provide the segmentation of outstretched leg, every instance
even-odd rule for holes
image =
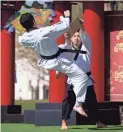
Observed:
[[[80,114],[81,115],[87,117],[87,115],[84,110],[82,106],[74,106],[73,110],[74,110]]]

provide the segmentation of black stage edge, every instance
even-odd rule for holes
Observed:
[[[7,106],[1,106],[1,123],[4,123],[4,116],[7,112]]]
[[[5,123],[9,122],[10,123],[22,123],[33,124],[36,126],[57,126],[61,125],[61,116],[62,112],[61,110],[62,106],[61,103],[36,103],[35,106],[35,110],[26,110],[24,111],[24,115],[21,114],[21,106],[15,106],[17,105],[5,107],[7,106],[1,106],[1,122]],[[123,107],[123,102],[100,102],[98,104],[100,119],[102,122],[108,125],[118,125],[122,124]],[[71,115],[71,119],[68,120],[68,125],[87,125],[94,124],[96,123],[89,120],[89,119],[84,117],[73,111]],[[88,111],[85,104],[83,104],[83,106],[86,112],[88,112]]]
[[[62,111],[60,110],[36,110],[35,113],[35,126],[60,126],[61,124],[61,119]],[[75,125],[76,123],[76,112],[74,112],[76,111],[72,112],[71,116],[71,120],[68,120],[68,125]]]
[[[36,103],[35,108],[36,106],[36,110],[41,110],[39,109],[44,110],[48,109],[55,110],[61,110],[62,106],[62,104],[60,103]]]
[[[35,108],[35,110],[26,110],[24,113],[24,123],[35,124],[37,126],[57,126],[61,125],[61,116],[62,112],[61,110],[62,106],[61,103],[36,103]],[[98,103],[99,112],[100,118],[101,121],[108,125],[120,125],[121,123],[119,108],[119,106],[123,106],[123,102],[100,102],[102,103]],[[71,117],[72,118],[68,120],[68,125],[87,125],[94,124],[96,123],[89,120],[89,119],[84,117],[80,115],[74,111],[73,110]],[[85,104],[83,104],[85,111],[88,112],[88,111]]]
[[[9,105],[7,106],[1,106],[1,123],[23,123],[24,122],[24,118],[23,120],[24,116],[20,113],[22,112],[21,105]]]
[[[35,124],[35,110],[24,110],[24,123],[31,124]]]

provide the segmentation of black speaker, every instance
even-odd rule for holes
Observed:
[[[21,114],[21,105],[8,105],[7,110],[7,114]]]

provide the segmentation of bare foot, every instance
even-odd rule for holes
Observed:
[[[66,120],[62,120],[62,123],[61,130],[67,130],[68,129]]]
[[[87,117],[87,115],[84,110],[81,106],[74,106],[74,108],[72,108],[80,114],[86,117]]]
[[[100,122],[97,122],[96,124],[97,128],[106,128],[108,126]]]

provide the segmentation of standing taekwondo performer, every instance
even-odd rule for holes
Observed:
[[[100,122],[100,121],[98,113],[96,95],[94,89],[93,83],[93,79],[90,83],[87,82],[86,94],[85,103],[88,110],[88,111],[87,115],[86,113],[84,114],[81,105],[82,107],[83,99],[83,93],[82,96],[81,95],[82,99],[79,103],[80,103],[80,106],[76,105],[77,99],[78,97],[75,96],[76,91],[75,90],[71,84],[71,82],[70,78],[68,78],[67,83],[68,83],[67,94],[66,98],[63,100],[62,107],[62,125],[61,129],[67,129],[67,121],[70,117],[70,115],[72,111],[72,109],[76,110],[79,114],[86,116],[88,116],[91,121],[95,123],[96,123],[97,128],[104,128],[107,126]],[[75,54],[68,53],[66,54],[69,59],[70,60],[74,62],[91,78],[90,66],[91,50],[91,42],[90,38],[88,34],[85,30],[83,24],[84,23],[80,20],[81,25],[80,30],[78,30],[70,39],[70,37],[69,33],[65,33],[65,40],[66,38],[65,44],[63,44],[59,45],[60,48],[65,49],[82,50],[87,51],[87,53],[85,54],[73,53]],[[60,75],[60,72],[56,72],[57,76],[56,75],[57,79]],[[78,93],[82,93],[82,89],[78,89],[81,91]],[[74,26],[76,26],[75,24]]]

